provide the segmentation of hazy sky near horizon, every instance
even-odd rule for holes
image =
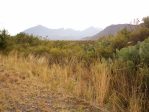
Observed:
[[[15,34],[28,28],[33,26],[40,25],[47,26],[45,27],[52,28],[72,28],[78,30],[82,30],[88,27],[92,26],[96,27],[103,28],[109,25],[114,24],[129,23],[133,23],[133,20],[137,18],[141,19],[146,16],[149,16],[149,5],[148,7],[149,1],[147,0],[0,0],[0,29],[4,28],[8,30],[10,34]]]

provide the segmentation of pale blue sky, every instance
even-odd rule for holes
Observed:
[[[147,0],[0,0],[0,28],[5,28],[11,33],[9,34],[14,34],[18,33],[23,30],[33,26],[41,24],[50,28],[71,28],[79,30],[82,30],[88,27],[93,26],[101,28],[107,27],[105,26],[112,24],[129,23],[133,22],[133,19],[138,18],[140,19],[145,16],[149,16],[149,5],[148,7],[149,1]]]

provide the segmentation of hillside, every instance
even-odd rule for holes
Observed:
[[[44,26],[40,25],[27,29],[24,31],[23,32],[27,34],[32,34],[36,36],[38,36],[52,40],[78,40],[84,37],[91,36],[92,36],[98,33],[101,29],[96,28],[92,27],[86,29],[82,31],[71,29],[66,29],[62,28],[58,29],[50,29]]]
[[[125,24],[119,24],[115,25],[111,25],[107,27],[103,30],[102,31],[95,35],[90,37],[84,38],[86,40],[94,40],[98,39],[102,37],[105,37],[110,35],[114,35],[121,30],[125,28],[130,31],[132,31],[136,26],[137,25]]]

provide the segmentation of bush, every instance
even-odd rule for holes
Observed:
[[[142,63],[149,64],[149,39],[147,39],[147,40],[142,43],[141,43],[139,51],[139,53],[141,60]]]
[[[124,48],[123,49],[117,52],[117,54],[119,58],[120,59],[124,61],[133,62],[134,64],[138,64],[140,61],[140,59],[138,51],[136,47],[136,46],[132,47]]]
[[[7,44],[7,39],[6,41],[7,37],[7,33],[6,30],[4,30],[0,32],[0,50],[4,50],[6,48]]]
[[[117,50],[117,53],[116,53],[119,59],[126,61],[131,61],[135,63],[136,65],[139,64],[144,64],[148,65],[149,63],[149,51],[148,53],[149,49],[149,39],[146,39],[146,40],[140,43],[138,41],[138,44],[134,46],[130,46],[126,48],[120,49],[122,50]]]
[[[32,46],[38,45],[40,41],[38,38],[32,35],[28,35],[24,33],[19,33],[21,34],[17,34],[15,37],[16,43],[19,44],[28,44]]]

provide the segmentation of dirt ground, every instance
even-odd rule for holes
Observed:
[[[35,77],[31,77],[27,74],[18,72],[13,69],[9,69],[4,66],[5,65],[0,64],[0,112],[102,112],[100,109],[90,105],[90,104],[85,102],[85,101],[77,99],[77,98],[64,95],[60,93],[51,92],[48,88],[46,84],[43,83],[40,79]]]

